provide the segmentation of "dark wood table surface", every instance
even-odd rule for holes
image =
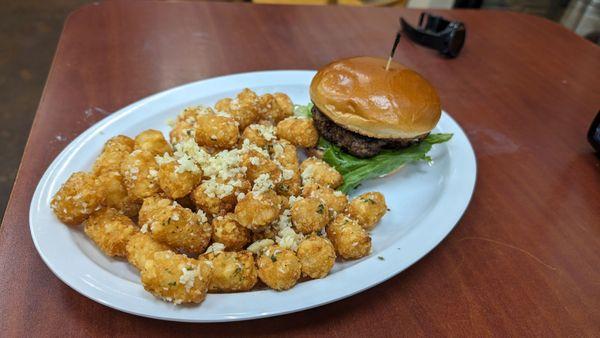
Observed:
[[[438,88],[444,107],[466,130],[478,158],[478,178],[473,200],[461,221],[442,243],[414,266],[379,286],[339,302],[295,314],[254,321],[219,324],[188,324],[157,321],[122,313],[89,300],[66,286],[45,266],[33,246],[28,225],[29,203],[38,181],[55,156],[76,136],[109,113],[148,95],[181,84],[218,75],[265,69],[315,69],[334,59],[356,55],[386,55],[401,14],[414,21],[420,12],[395,8],[306,7],[189,2],[111,1],[79,8],[67,19],[0,231],[0,336],[202,335],[239,335],[424,336],[600,336],[600,162],[585,140],[586,129],[600,107],[600,48],[546,19],[506,12],[484,11],[447,11],[438,13],[465,22],[469,34],[461,57],[449,61],[404,39],[400,44],[396,59],[423,74]]]

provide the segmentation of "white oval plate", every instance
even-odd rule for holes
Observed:
[[[473,150],[465,134],[454,120],[444,113],[434,132],[454,133],[454,137],[445,144],[435,145],[431,153],[434,162],[432,166],[422,163],[408,166],[395,175],[366,182],[353,195],[372,190],[383,192],[391,210],[372,232],[373,251],[369,256],[356,261],[338,262],[329,276],[323,279],[304,282],[285,292],[265,290],[231,294],[210,294],[202,304],[197,306],[176,306],[157,299],[143,289],[137,271],[124,261],[109,258],[102,254],[81,231],[64,225],[54,216],[49,206],[52,196],[73,172],[89,170],[106,140],[118,134],[133,136],[146,129],[153,128],[168,133],[167,119],[175,117],[184,107],[201,104],[212,105],[220,98],[233,96],[247,86],[258,93],[281,92],[287,93],[296,104],[309,103],[308,88],[315,71],[267,71],[232,75],[203,80],[161,92],[125,107],[94,125],[69,144],[51,164],[38,184],[30,206],[30,228],[33,240],[41,257],[58,278],[83,295],[104,305],[129,313],[159,319],[190,322],[217,322],[243,320],[279,315],[307,309],[332,302],[352,295],[374,286],[401,272],[433,249],[453,228],[465,210],[473,193],[476,175],[476,164]]]

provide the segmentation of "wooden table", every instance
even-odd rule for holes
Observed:
[[[82,336],[199,334],[222,335],[285,334],[347,336],[529,335],[552,336],[591,336],[600,334],[600,163],[585,140],[586,129],[600,106],[600,49],[549,20],[519,14],[490,11],[447,11],[440,14],[466,22],[468,37],[462,56],[454,60],[441,59],[435,53],[402,39],[397,56],[399,61],[419,71],[438,88],[444,107],[467,131],[478,157],[478,181],[470,207],[454,231],[434,251],[400,275],[359,295],[316,309],[270,319],[225,324],[203,325],[162,322],[125,314],[86,299],[58,280],[42,262],[32,243],[28,226],[29,204],[37,182],[49,164],[68,142],[105,115],[141,98],[176,85],[223,74],[270,69],[315,69],[334,59],[358,54],[386,55],[401,14],[415,21],[418,11],[372,8],[267,6],[215,3],[113,1],[84,7],[68,16],[0,232],[0,336]]]

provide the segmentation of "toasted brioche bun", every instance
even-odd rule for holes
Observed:
[[[441,115],[440,100],[435,89],[419,74],[398,63],[392,62],[388,70],[385,70],[387,60],[371,57],[356,57],[333,62],[320,69],[310,84],[310,96],[317,108],[337,124],[358,134],[381,139],[410,139],[429,133],[437,124]]]

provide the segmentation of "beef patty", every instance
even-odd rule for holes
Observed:
[[[400,149],[419,142],[426,137],[428,133],[424,134],[412,139],[379,139],[366,136],[353,132],[338,125],[321,112],[315,105],[313,105],[312,112],[314,123],[321,136],[343,149],[346,152],[360,158],[367,158],[377,155],[383,148],[396,149]]]

